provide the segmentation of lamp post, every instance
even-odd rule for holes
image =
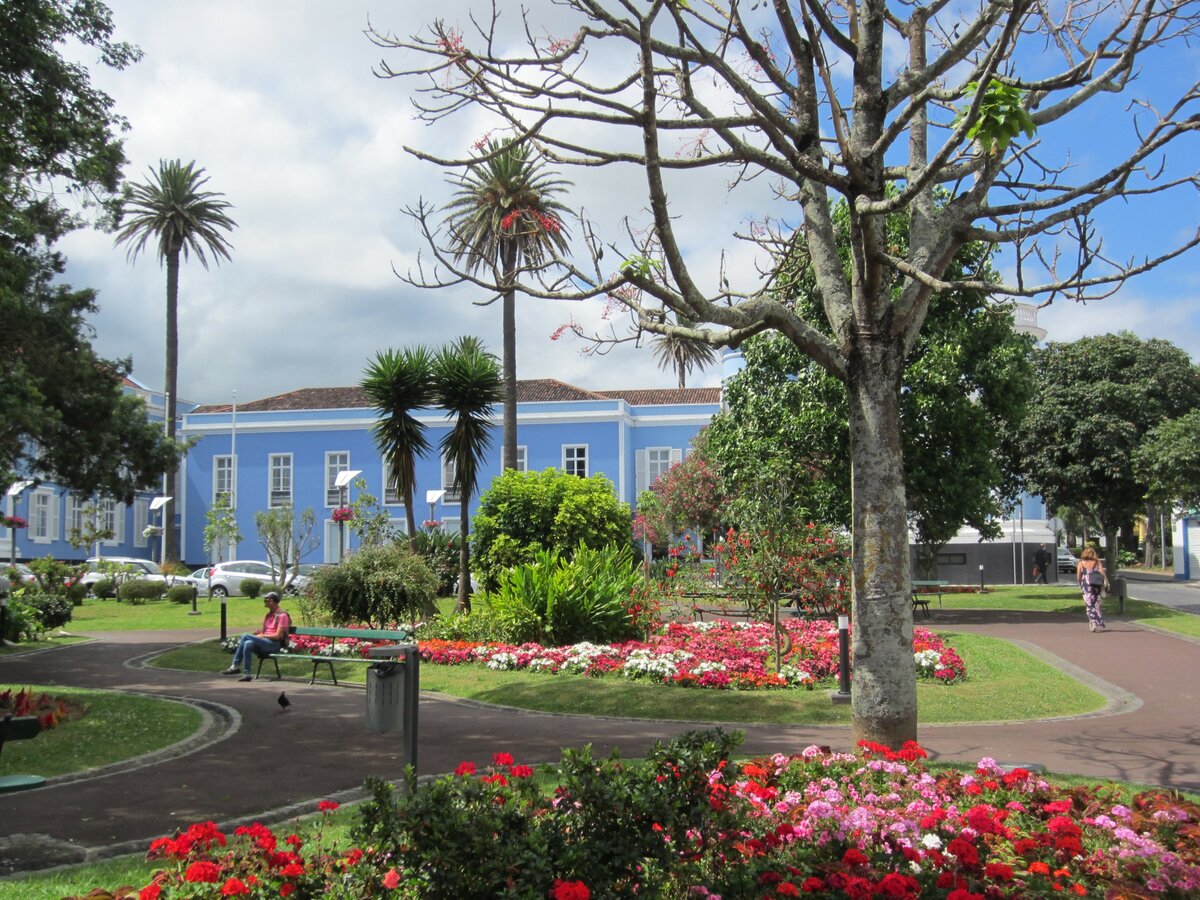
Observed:
[[[340,508],[346,508],[348,501],[348,488],[353,479],[362,474],[361,470],[344,470],[337,474],[334,485],[340,492]],[[339,554],[338,561],[340,562],[344,559],[345,551],[345,520],[339,516],[338,524],[339,536]]]
[[[9,597],[7,589],[0,597],[0,646],[5,643]],[[15,511],[16,498],[27,488],[33,484],[33,480],[23,480],[15,483],[8,488],[6,496],[11,498],[10,504]],[[9,527],[10,547],[10,565],[15,566],[16,528],[15,523],[10,523]],[[14,510],[10,515],[16,515]]]
[[[163,509],[167,503],[171,501],[173,497],[166,495],[160,495],[151,500],[149,508],[151,512],[158,512],[159,516],[159,533],[160,537],[164,535],[165,531],[163,518],[164,516]],[[164,560],[164,547],[160,542],[159,559],[160,565]]]
[[[426,490],[426,501],[430,507],[429,521],[436,521],[435,516],[435,506],[445,496],[446,492],[444,489],[439,489],[435,490]]]
[[[838,691],[830,693],[830,698],[834,704],[845,704],[851,702],[850,667],[849,636],[849,616],[839,615],[837,620],[838,628],[839,666]]]

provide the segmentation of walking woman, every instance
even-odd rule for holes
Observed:
[[[1089,546],[1083,550],[1077,569],[1077,576],[1082,592],[1089,624],[1090,632],[1105,631],[1101,602],[1102,592],[1109,586],[1104,567],[1094,548]]]

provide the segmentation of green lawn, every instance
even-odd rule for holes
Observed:
[[[177,604],[164,600],[152,601],[139,605],[111,600],[87,599],[82,606],[76,607],[71,622],[64,628],[69,631],[175,630],[180,629],[192,629],[217,634],[220,628],[221,604],[219,600],[200,597],[197,601],[197,615],[191,615],[191,604]],[[263,601],[258,598],[230,597],[226,605],[227,630],[232,634],[260,628],[265,612]],[[289,609],[286,600],[283,608]]]
[[[713,722],[815,725],[850,723],[850,708],[831,704],[827,689],[776,691],[718,691],[632,681],[617,677],[596,678],[527,672],[494,671],[481,666],[445,666],[424,664],[420,676],[422,689],[494,704],[551,712]],[[947,637],[966,663],[970,678],[958,685],[920,683],[918,689],[920,720],[927,723],[1007,720],[1078,714],[1103,707],[1103,697],[1031,655],[1002,640],[971,634],[952,634]],[[153,665],[190,671],[215,672],[228,665],[229,657],[213,641],[179,648],[155,659]],[[365,679],[365,665],[345,662],[339,666],[338,680],[361,684]],[[300,659],[281,663],[283,676],[308,679],[312,665]]]
[[[196,708],[177,702],[123,694],[71,688],[15,683],[0,683],[0,691],[23,688],[57,697],[65,697],[86,706],[86,714],[42,732],[35,739],[8,743],[0,756],[0,775],[26,773],[47,776],[60,775],[105,765],[164,748],[195,734],[203,718]]]

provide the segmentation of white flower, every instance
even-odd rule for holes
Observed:
[[[517,668],[517,658],[514,654],[506,652],[497,652],[490,658],[486,664],[488,668],[495,670],[510,670]]]
[[[941,849],[943,845],[942,841],[939,835],[933,833],[929,833],[922,836],[921,840],[921,844],[928,849]]]

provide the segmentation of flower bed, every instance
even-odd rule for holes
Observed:
[[[635,641],[612,645],[581,644],[554,649],[532,644],[514,646],[481,643],[472,647],[460,641],[444,648],[437,641],[421,642],[422,659],[447,665],[479,660],[492,669],[525,669],[554,673],[576,673],[594,676],[614,675],[674,684],[719,689],[750,689],[808,687],[838,679],[838,650],[836,625],[823,621],[796,621],[783,624],[794,645],[777,674],[772,663],[773,643],[772,630],[767,624],[714,622],[666,625],[646,642]],[[920,627],[914,629],[914,648],[919,676],[946,682],[958,681],[967,675],[962,659],[935,634]]]
[[[422,661],[440,665],[480,664],[495,670],[524,670],[555,674],[576,674],[596,677],[615,676],[712,689],[769,689],[806,687],[835,682],[838,676],[838,641],[836,624],[819,620],[795,620],[783,624],[794,645],[777,674],[772,663],[773,643],[771,627],[761,623],[708,622],[665,625],[648,640],[606,645],[583,643],[561,647],[431,639],[418,642]],[[966,667],[959,655],[937,635],[921,627],[914,627],[914,652],[919,677],[948,684],[966,678]],[[370,642],[344,641],[333,643],[323,638],[295,637],[292,644],[295,652],[365,656]]]
[[[795,756],[777,755],[738,765],[729,760],[737,739],[718,730],[685,735],[652,750],[645,766],[629,766],[616,757],[594,760],[588,750],[564,751],[557,788],[544,793],[509,753],[496,753],[486,768],[467,761],[406,799],[378,783],[354,834],[360,846],[324,847],[319,836],[309,847],[295,834],[281,840],[261,824],[238,828],[231,842],[209,822],[152,843],[150,855],[172,863],[139,892],[131,887],[106,896],[152,900],[171,897],[443,897],[452,883],[460,896],[514,896],[582,900],[595,896],[694,898],[824,897],[973,900],[1070,896],[1122,898],[1192,898],[1200,892],[1200,805],[1160,792],[1143,793],[1122,805],[1110,787],[1062,789],[1023,769],[1006,770],[984,758],[973,773],[931,773],[920,761],[926,753],[913,743],[896,752],[863,742],[857,755],[811,746]]]

